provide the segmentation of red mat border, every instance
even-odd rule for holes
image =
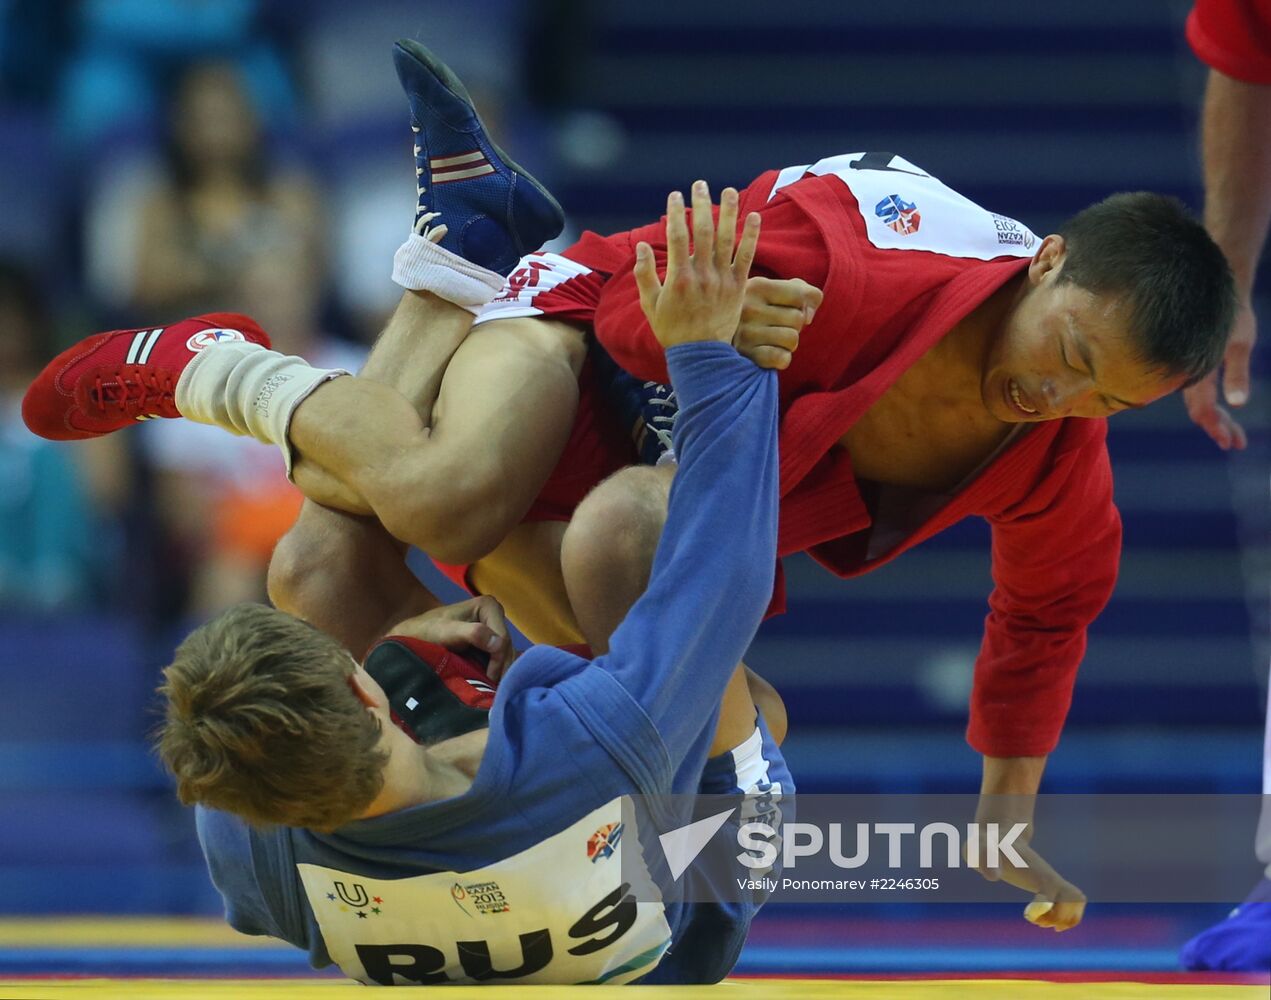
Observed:
[[[1256,973],[1180,972],[1107,971],[1040,971],[1034,970],[1012,971],[993,970],[973,972],[858,973],[846,974],[800,973],[748,974],[729,977],[739,979],[818,979],[842,981],[992,980],[998,979],[1085,983],[1108,982],[1191,985],[1271,985],[1271,974]]]

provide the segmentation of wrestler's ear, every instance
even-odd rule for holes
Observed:
[[[1038,286],[1048,275],[1052,281],[1057,277],[1066,256],[1067,247],[1064,238],[1057,234],[1050,234],[1043,239],[1029,265],[1029,284]]]
[[[379,700],[375,693],[364,682],[362,673],[358,671],[348,675],[347,679],[350,689],[361,703],[368,708],[375,708],[379,706]]]

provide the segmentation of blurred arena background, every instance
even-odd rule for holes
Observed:
[[[495,136],[554,190],[570,215],[571,231],[624,229],[658,216],[667,191],[705,176],[715,190],[773,168],[853,150],[895,150],[985,206],[1049,233],[1064,217],[1115,190],[1156,189],[1200,207],[1196,124],[1203,70],[1183,42],[1186,2],[1022,4],[1006,0],[762,3],[757,0],[360,0],[0,0],[0,912],[15,917],[64,914],[219,916],[187,812],[178,806],[147,747],[157,672],[191,624],[235,601],[261,599],[269,551],[299,505],[273,450],[178,421],[75,446],[50,445],[27,434],[17,413],[21,392],[48,356],[91,330],[159,322],[211,307],[252,312],[288,352],[353,367],[396,299],[388,265],[414,207],[407,111],[388,58],[394,38],[413,35],[445,57],[470,86]],[[1187,420],[1180,398],[1112,421],[1110,438],[1127,546],[1118,591],[1093,629],[1065,739],[1049,763],[1046,791],[1258,792],[1269,629],[1266,350],[1247,419],[1250,451],[1227,457]],[[782,690],[790,709],[789,761],[803,791],[973,791],[980,762],[961,737],[988,586],[988,530],[969,521],[874,575],[839,583],[802,558],[788,561],[791,613],[764,626],[751,661]],[[1094,909],[1081,929],[1057,939],[1023,923],[1008,889],[1002,909],[942,906],[764,911],[741,969],[756,972],[906,968],[1172,968],[1179,943],[1223,914],[1223,907]],[[0,971],[29,969],[13,951]],[[299,952],[274,964],[302,970]]]

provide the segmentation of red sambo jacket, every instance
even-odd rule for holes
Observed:
[[[985,211],[911,164],[888,154],[857,153],[762,175],[742,193],[741,213],[757,209],[764,218],[753,274],[803,278],[825,291],[824,300],[780,382],[782,409],[780,555],[806,550],[834,574],[847,578],[867,572],[967,516],[983,516],[991,525],[994,586],[977,663],[967,739],[975,749],[992,756],[1044,755],[1057,746],[1090,625],[1111,595],[1118,567],[1121,535],[1102,420],[1072,418],[1032,425],[961,490],[887,551],[870,556],[866,544],[871,521],[840,438],[907,368],[988,296],[1025,268],[1039,240],[1016,221]],[[663,258],[664,222],[608,238],[588,234],[566,255],[608,275],[594,315],[595,334],[620,365],[640,378],[667,381],[665,358],[640,309],[631,267],[634,243],[645,239]]]

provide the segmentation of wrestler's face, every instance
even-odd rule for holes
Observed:
[[[1095,294],[1061,278],[1064,250],[1062,237],[1048,236],[1030,265],[1022,289],[991,342],[981,379],[981,398],[992,416],[1007,423],[1033,422],[1071,417],[1099,418],[1147,405],[1181,387],[1186,378],[1157,369],[1139,358],[1136,337],[1130,327],[1130,305],[1121,297]]]

